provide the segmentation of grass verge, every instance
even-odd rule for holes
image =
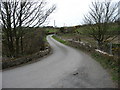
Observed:
[[[112,57],[106,57],[98,53],[92,53],[91,56],[97,61],[106,69],[108,70],[108,71],[111,75],[113,80],[117,82],[120,82],[119,73],[120,73],[119,69],[118,60],[114,60],[116,59]]]
[[[67,45],[67,41],[61,39],[53,35],[52,37],[56,40],[66,45]]]

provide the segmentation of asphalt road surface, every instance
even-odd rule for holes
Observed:
[[[110,88],[115,87],[115,86],[109,74],[101,67],[99,63],[98,63],[89,56],[84,53],[80,51],[64,45],[55,40],[50,36],[48,36],[47,39],[53,49],[53,54],[50,55],[41,59],[40,61],[34,63],[11,69],[7,70],[4,70],[2,74],[2,87],[5,88],[107,88],[105,87]]]

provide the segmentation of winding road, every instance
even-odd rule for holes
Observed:
[[[111,79],[110,75],[101,67],[101,65],[94,60],[89,56],[82,52],[78,50],[62,44],[52,38],[50,34],[47,38],[48,42],[49,42],[53,49],[53,53],[50,55],[46,57],[40,58],[40,61],[30,64],[19,67],[13,68],[8,70],[4,70],[2,73],[2,87],[5,88],[107,88],[105,87],[110,88],[115,87],[115,85]]]

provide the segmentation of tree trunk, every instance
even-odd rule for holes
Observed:
[[[15,49],[14,51],[13,39],[13,36],[11,30],[11,28],[9,28],[7,35],[7,41],[10,54],[10,57],[14,56],[15,52],[14,54]]]
[[[23,54],[23,41],[22,36],[20,37],[21,43],[21,54]]]
[[[19,38],[17,36],[16,41],[16,58],[19,54]]]
[[[102,41],[98,41],[98,48],[99,50],[103,50],[103,46],[102,48],[103,45],[103,42]]]

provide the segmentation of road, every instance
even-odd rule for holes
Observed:
[[[67,46],[60,43],[55,40],[50,36],[48,36],[47,39],[53,49],[53,54],[50,55],[41,59],[37,62],[19,67],[7,70],[4,70],[2,74],[2,87],[5,88],[89,88],[87,87],[98,88],[113,87],[115,86],[111,79],[110,75],[101,67],[99,63],[98,63],[89,56],[84,53],[80,51]],[[79,74],[76,74],[77,73]],[[74,75],[75,74],[77,75]]]

